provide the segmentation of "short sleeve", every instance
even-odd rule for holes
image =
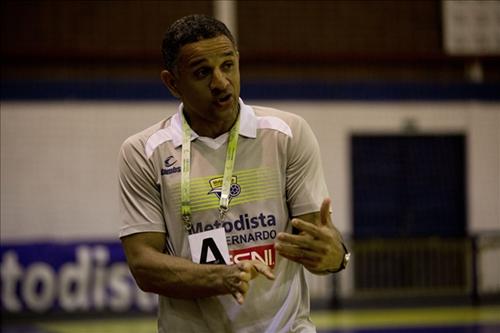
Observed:
[[[161,196],[159,188],[157,184],[157,177],[152,164],[146,157],[144,151],[144,145],[138,140],[132,137],[126,140],[122,145],[119,156],[119,204],[121,223],[120,233],[119,234],[120,238],[132,234],[142,232],[165,232],[165,226],[162,211]]]
[[[292,136],[287,148],[287,163],[286,184],[287,200],[292,216],[296,216],[319,211],[323,199],[328,196],[327,188],[325,183],[319,146],[312,130],[305,120],[297,116],[293,121],[292,132]]]

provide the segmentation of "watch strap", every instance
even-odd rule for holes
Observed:
[[[341,262],[339,268],[335,269],[331,269],[325,270],[329,273],[336,273],[346,268],[349,261],[350,255],[350,253],[344,243],[343,242],[341,243],[344,250],[344,254]]]

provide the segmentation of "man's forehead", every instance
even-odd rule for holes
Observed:
[[[229,38],[223,35],[208,39],[205,39],[184,45],[180,51],[179,57],[180,61],[186,65],[190,66],[204,60],[209,60],[210,58],[232,56],[237,54],[235,47]]]

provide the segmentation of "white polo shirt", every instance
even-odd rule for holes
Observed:
[[[316,332],[309,318],[309,294],[302,266],[277,255],[274,246],[276,235],[282,231],[291,232],[290,217],[319,211],[321,202],[328,194],[324,180],[318,144],[308,124],[299,116],[274,109],[246,105],[240,100],[240,132],[231,188],[229,211],[222,222],[218,221],[219,198],[226,155],[228,132],[214,139],[191,134],[191,204],[193,233],[221,227],[225,229],[231,260],[258,259],[273,267],[276,278],[273,282],[261,277],[252,280],[244,304],[240,305],[229,295],[189,300],[160,297],[158,332]],[[140,232],[160,232],[165,233],[168,254],[191,259],[186,232],[181,219],[180,198],[182,127],[182,103],[176,114],[127,139],[122,146],[120,157],[121,237]]]

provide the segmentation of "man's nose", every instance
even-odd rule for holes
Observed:
[[[228,81],[225,75],[218,69],[217,69],[213,71],[212,79],[210,83],[210,89],[213,91],[221,91],[225,90],[228,84]]]

